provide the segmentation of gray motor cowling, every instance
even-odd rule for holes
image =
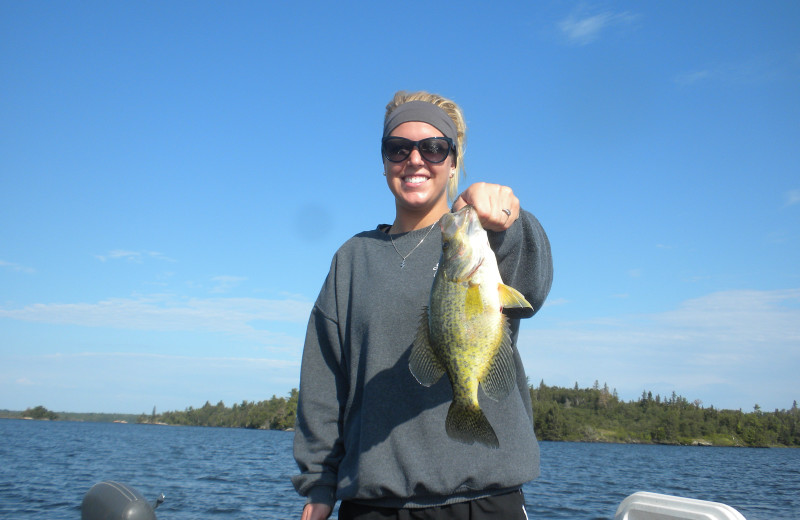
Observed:
[[[154,510],[164,499],[163,493],[152,506],[138,491],[128,485],[111,481],[105,481],[95,485],[85,494],[81,508],[81,520],[157,520]]]

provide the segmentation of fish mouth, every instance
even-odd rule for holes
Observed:
[[[467,206],[468,209],[465,216],[466,220],[466,232],[468,236],[474,235],[479,229],[482,230],[483,228],[477,215],[477,212],[471,206]]]
[[[456,212],[449,214],[452,216],[451,225],[446,229],[442,230],[450,235],[454,235],[460,232],[466,237],[472,237],[482,231],[484,231],[474,207],[468,205]]]
[[[449,213],[444,216],[441,225],[443,234],[447,237],[452,237],[461,230],[468,236],[475,232],[475,223],[479,223],[475,212],[472,206],[468,205],[455,212]]]
[[[447,265],[446,270],[448,278],[453,281],[460,283],[470,280],[483,265],[484,257],[479,249],[472,246],[473,237],[483,230],[473,206],[466,206],[458,211],[446,214],[442,217],[441,224],[443,240],[449,243],[449,247],[444,253],[443,259]]]

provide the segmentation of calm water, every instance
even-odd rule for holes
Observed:
[[[234,429],[148,426],[144,425],[0,420],[0,518],[79,519],[82,497],[95,483],[109,479],[130,484],[151,501],[162,491],[168,499],[156,512],[160,520],[197,519],[298,519],[303,500],[296,495],[288,478],[296,471],[291,451],[292,433]],[[642,490],[724,502],[738,509],[748,520],[792,520],[800,518],[800,450],[715,448],[559,443],[544,443],[542,447],[542,477],[525,488],[528,512],[532,519],[612,519],[620,502],[631,493]]]

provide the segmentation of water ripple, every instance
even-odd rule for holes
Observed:
[[[146,425],[0,420],[0,518],[39,518],[73,520],[80,517],[80,504],[85,493],[97,482],[111,480],[127,483],[152,500],[162,491],[168,499],[158,509],[158,518],[166,520],[257,518],[270,519],[298,518],[304,500],[296,494],[289,480],[296,469],[292,456],[291,433],[234,429],[150,426]],[[620,502],[631,493],[642,490],[723,502],[735,507],[749,520],[791,520],[800,509],[800,450],[782,449],[756,450],[752,449],[562,443],[541,444],[542,458],[541,478],[525,486],[526,506],[531,518],[561,520],[611,520]]]

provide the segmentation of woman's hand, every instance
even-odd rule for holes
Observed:
[[[484,228],[493,231],[503,231],[509,228],[519,216],[520,208],[519,201],[510,187],[480,182],[471,185],[456,199],[452,208],[457,211],[467,205],[473,206]]]
[[[301,518],[301,520],[325,520],[332,514],[332,508],[326,504],[316,503],[307,503],[304,507]]]

